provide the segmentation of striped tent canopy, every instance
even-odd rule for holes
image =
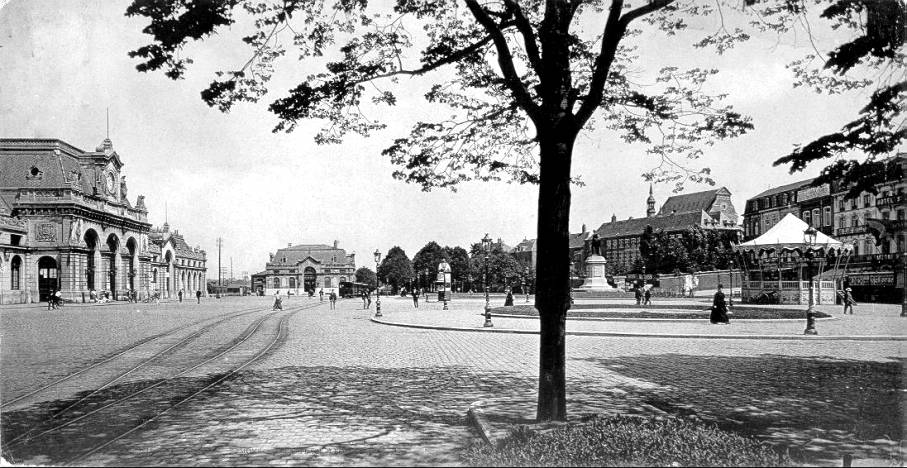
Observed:
[[[739,244],[734,248],[739,252],[752,252],[759,254],[766,252],[796,252],[801,254],[809,250],[819,253],[827,254],[832,252],[838,255],[852,252],[853,248],[851,244],[836,240],[820,232],[816,232],[816,242],[811,245],[806,243],[804,233],[809,228],[808,224],[794,215],[789,213],[778,223],[759,237],[750,241]]]

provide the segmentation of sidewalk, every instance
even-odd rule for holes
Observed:
[[[790,339],[819,340],[836,339],[881,341],[888,340],[907,341],[907,318],[900,317],[900,305],[863,304],[854,315],[841,315],[839,306],[818,306],[819,310],[834,317],[816,320],[817,336],[802,335],[806,324],[804,307],[804,320],[734,320],[733,309],[730,314],[731,325],[714,325],[705,320],[643,320],[591,320],[567,319],[567,335],[663,337],[669,338],[760,339]],[[441,303],[420,304],[420,309],[414,309],[411,300],[390,297],[381,302],[383,317],[372,320],[385,325],[465,331],[532,334],[539,332],[539,321],[533,317],[492,316],[493,328],[484,328],[484,299],[470,298],[458,298],[448,304],[450,310],[444,311]],[[659,304],[697,304],[696,300],[666,300]],[[591,299],[574,303],[574,309],[581,309],[583,304],[596,302]],[[492,308],[500,305],[502,301],[493,301]],[[619,301],[598,301],[597,302],[626,303]],[[525,302],[515,300],[515,304],[525,304]],[[636,306],[628,303],[628,308]],[[772,306],[786,308],[791,306]]]

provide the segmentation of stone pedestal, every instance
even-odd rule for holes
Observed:
[[[615,288],[607,283],[606,277],[607,269],[606,267],[607,261],[604,257],[597,255],[592,255],[586,259],[586,278],[583,284],[576,290],[581,291],[614,291]]]

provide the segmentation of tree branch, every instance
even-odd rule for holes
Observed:
[[[485,10],[479,5],[477,0],[466,0],[467,5],[473,15],[489,34],[494,42],[497,51],[499,66],[504,77],[504,81],[513,94],[517,102],[533,121],[537,121],[539,114],[539,109],[519,77],[514,66],[512,53],[500,26],[496,24]]]
[[[626,25],[621,23],[620,16],[623,5],[623,0],[612,0],[610,11],[605,26],[600,53],[596,59],[592,77],[590,81],[588,93],[576,115],[577,127],[582,128],[601,103],[604,86],[620,40],[625,32]]]
[[[542,68],[539,48],[531,24],[516,1],[517,0],[505,0],[505,3],[515,19],[515,25],[523,37],[528,58],[530,63],[537,75],[540,75]]]
[[[623,7],[623,0],[613,0],[603,34],[601,51],[597,57],[588,93],[576,115],[578,125],[581,129],[601,103],[604,89],[617,48],[629,25],[633,20],[667,6],[676,0],[651,0],[646,4],[621,15],[621,11]]]

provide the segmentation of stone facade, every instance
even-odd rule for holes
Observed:
[[[141,299],[151,292],[152,252],[149,240],[151,229],[143,196],[138,196],[134,205],[128,199],[123,164],[108,138],[94,151],[84,151],[57,139],[0,139],[0,291],[0,303],[27,303],[46,300],[52,290],[59,289],[66,300],[82,302],[88,300],[89,290],[109,291],[113,298],[122,299],[133,289]]]
[[[347,254],[345,250],[338,247],[337,240],[332,246],[321,244],[310,244],[290,245],[271,254],[265,270],[252,276],[253,292],[261,292],[267,295],[291,293],[297,295],[313,291],[317,293],[321,289],[326,295],[333,291],[339,293],[339,282],[355,281],[355,254]]]

